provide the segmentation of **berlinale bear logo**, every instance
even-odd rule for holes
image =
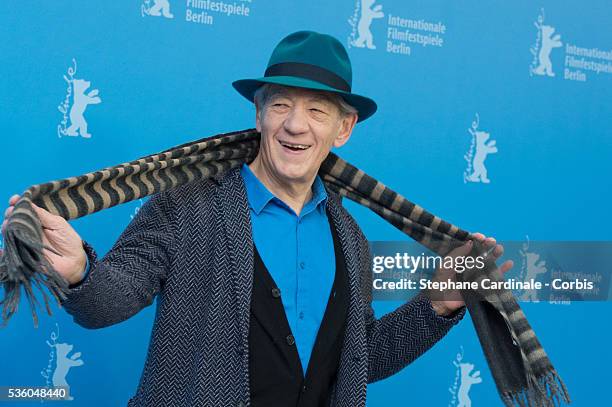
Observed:
[[[496,140],[489,140],[490,136],[489,133],[478,129],[479,125],[479,117],[476,113],[476,120],[472,123],[472,127],[468,130],[472,136],[472,141],[469,150],[464,156],[464,158],[467,162],[467,167],[464,173],[464,183],[469,182],[473,182],[490,183],[488,176],[487,168],[485,166],[485,161],[488,155],[493,153],[497,153]]]
[[[98,89],[94,89],[86,93],[92,82],[82,79],[78,79],[74,77],[77,69],[76,65],[76,61],[73,57],[73,67],[69,67],[66,75],[64,75],[64,79],[68,84],[65,98],[62,104],[58,105],[58,109],[63,115],[63,119],[57,128],[58,138],[66,135],[75,137],[79,135],[84,138],[91,138],[91,134],[88,131],[88,124],[84,116],[85,111],[88,105],[101,103],[101,99],[98,95]],[[68,128],[68,117],[70,120],[70,125]]]
[[[456,368],[455,380],[451,387],[448,389],[452,396],[450,403],[447,405],[450,407],[471,407],[472,403],[469,393],[473,385],[476,384],[482,383],[482,379],[480,376],[480,371],[473,371],[475,365],[472,363],[463,362],[464,354],[463,346],[460,346],[461,352],[457,354],[453,364]]]
[[[81,352],[76,352],[69,356],[75,346],[68,343],[62,343],[58,342],[59,336],[59,326],[56,322],[55,330],[51,332],[50,337],[46,342],[51,349],[47,366],[40,374],[46,379],[46,387],[62,387],[66,389],[68,394],[63,400],[75,400],[70,393],[70,386],[67,380],[67,376],[72,367],[83,366],[84,362],[81,358]]]
[[[519,253],[520,253],[522,261],[520,281],[527,281],[536,280],[539,275],[545,274],[549,271],[546,266],[546,262],[542,259],[540,254],[533,251],[529,251],[530,241],[527,235],[527,242],[523,244],[522,248]],[[534,290],[524,290],[518,297],[519,300],[526,301],[539,302],[538,293]]]
[[[544,11],[543,8],[537,20],[534,24],[538,30],[536,39],[536,43],[532,46],[530,50],[533,56],[533,60],[530,67],[530,75],[536,74],[536,75],[553,77],[555,76],[550,55],[553,48],[558,48],[563,45],[560,34],[553,35],[555,31],[555,28],[549,25],[544,25]]]
[[[534,73],[540,75],[554,76],[555,75],[552,69],[552,62],[550,58],[550,54],[553,48],[557,48],[563,45],[560,39],[560,34],[552,36],[555,30],[553,27],[546,25],[541,25],[542,43],[539,52],[539,66],[534,69]]]
[[[384,15],[381,4],[374,6],[375,0],[357,0],[353,16],[349,20],[349,24],[353,27],[352,32],[349,38],[349,46],[353,46],[361,48],[376,49],[376,47],[373,42],[373,36],[370,27],[373,20],[374,19],[382,18]],[[359,18],[357,16],[360,10],[361,12]]]
[[[170,4],[168,0],[153,0],[153,4],[151,6],[151,0],[145,0],[141,7],[141,17],[146,15],[151,16],[162,16],[170,19],[175,16],[170,12]]]
[[[84,93],[90,86],[90,82],[82,79],[76,79],[73,81],[74,95],[74,101],[70,110],[69,116],[72,123],[65,133],[69,136],[76,136],[80,135],[85,138],[90,138],[91,136],[87,129],[87,123],[83,115],[85,110],[88,105],[101,103],[101,99],[97,95],[99,90],[95,89],[86,94]]]

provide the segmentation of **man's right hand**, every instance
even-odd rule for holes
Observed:
[[[82,239],[65,219],[60,216],[52,214],[46,210],[32,203],[34,209],[40,220],[43,230],[43,244],[54,249],[60,256],[47,249],[43,249],[44,255],[58,273],[72,285],[81,281],[84,275],[87,257],[82,244]],[[3,234],[9,216],[12,212],[15,204],[19,199],[20,195],[13,195],[9,200],[9,206],[5,211],[2,226],[2,232]]]

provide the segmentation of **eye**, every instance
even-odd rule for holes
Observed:
[[[316,113],[321,113],[325,114],[326,112],[322,110],[315,108],[311,108],[310,110]]]
[[[271,106],[278,107],[289,107],[288,104],[279,102],[275,103]]]

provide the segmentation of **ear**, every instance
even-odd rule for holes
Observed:
[[[349,139],[352,133],[352,131],[358,119],[358,114],[352,114],[343,118],[340,125],[340,130],[338,136],[334,140],[333,147],[340,147],[344,145]]]
[[[261,116],[262,112],[259,106],[255,102],[256,112],[256,129],[260,134],[261,132]]]

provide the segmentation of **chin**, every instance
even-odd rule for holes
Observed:
[[[309,168],[303,164],[284,163],[277,167],[279,175],[283,178],[287,180],[294,181],[303,181],[307,179],[310,172]]]

